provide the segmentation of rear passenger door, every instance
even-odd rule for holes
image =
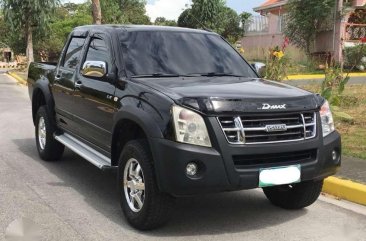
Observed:
[[[75,120],[80,129],[80,136],[101,151],[108,155],[110,151],[113,123],[113,116],[115,112],[115,102],[114,98],[115,90],[115,83],[106,76],[100,77],[96,77],[84,76],[82,73],[82,67],[86,61],[94,61],[104,62],[106,66],[107,75],[113,70],[113,65],[109,39],[108,39],[102,34],[94,34],[89,39],[81,67],[76,76],[75,83],[77,87],[74,94],[75,98],[74,106],[79,110],[75,114]]]
[[[69,130],[73,132],[77,132],[77,127],[73,119],[73,114],[75,111],[73,103],[74,103],[73,95],[74,89],[74,81],[76,70],[79,66],[81,59],[81,55],[84,44],[86,38],[78,36],[71,36],[68,41],[63,52],[64,55],[60,58],[59,64],[57,68],[55,78],[52,87],[52,91],[55,103],[56,118],[57,124],[64,129]]]

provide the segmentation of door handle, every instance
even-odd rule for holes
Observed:
[[[75,84],[75,88],[78,89],[80,89],[82,86],[83,85],[81,81],[77,81]]]

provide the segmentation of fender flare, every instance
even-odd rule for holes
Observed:
[[[50,85],[49,81],[46,77],[42,76],[38,81],[36,81],[33,87],[32,100],[32,112],[33,122],[35,122],[35,113],[36,115],[34,108],[34,98],[36,97],[35,92],[36,94],[39,90],[42,93],[45,99],[46,105],[47,110],[51,117],[52,118],[54,118],[54,107],[55,105],[52,93],[50,89]]]
[[[164,138],[161,130],[156,121],[152,119],[150,115],[142,110],[132,106],[126,106],[121,108],[117,114],[115,115],[113,128],[112,133],[115,133],[117,125],[120,121],[126,119],[134,122],[140,126],[148,137],[151,138]]]

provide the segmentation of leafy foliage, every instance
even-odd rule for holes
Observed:
[[[35,45],[36,52],[40,55],[42,53],[48,56],[48,61],[56,61],[69,34],[75,27],[92,23],[91,8],[90,3],[78,4],[72,4],[67,3],[57,8],[54,16],[52,17],[50,25],[50,30],[47,36],[47,38],[43,38],[41,41],[37,41]]]
[[[107,23],[142,24],[151,24],[150,19],[146,14],[146,8],[145,10],[146,0],[101,0],[102,16],[102,22]]]
[[[288,77],[287,76],[287,71],[289,64],[289,59],[285,54],[284,49],[281,50],[277,45],[275,48],[270,48],[268,52],[268,55],[266,59],[265,76],[266,79],[281,81]]]
[[[240,22],[243,29],[244,29],[244,28],[249,21],[252,16],[252,14],[247,12],[241,12],[243,13],[239,14]]]
[[[341,66],[334,65],[326,69],[325,74],[325,78],[322,83],[321,88],[321,95],[328,100],[331,106],[339,106],[342,102],[343,94],[345,87],[348,82],[350,78],[349,74],[354,68],[356,65],[355,63],[347,72],[345,75]],[[354,54],[357,56],[362,56],[363,51],[366,46],[366,44],[361,43],[357,49],[357,53]]]
[[[324,30],[326,29],[329,22],[329,18],[332,18],[332,12],[334,8],[335,0],[290,0],[287,6],[288,10],[288,14],[287,21],[285,29],[285,34],[290,38],[291,42],[297,46],[302,49],[309,55],[310,55],[313,42],[315,38],[317,31]]]
[[[157,17],[154,23],[156,25],[171,26],[177,26],[177,22],[173,20],[167,20],[166,18],[162,17]]]
[[[181,27],[198,28],[207,28],[220,34],[234,44],[243,34],[243,28],[241,28],[241,23],[242,19],[234,10],[230,8],[225,5],[225,1],[221,0],[193,0],[191,8],[187,9],[180,14],[177,24]]]
[[[349,47],[345,47],[344,51],[345,59],[345,66],[350,67],[355,66],[359,68],[359,69],[363,69],[362,68],[361,66],[365,67],[366,65],[366,48],[361,45],[355,45],[357,46]]]
[[[225,1],[223,0],[192,0],[192,15],[201,23],[208,28],[214,30],[219,30],[220,26],[219,22],[220,16],[225,6]]]
[[[22,35],[24,36],[23,38],[27,39],[27,56],[30,62],[33,60],[33,47],[32,38],[34,32],[38,34],[38,37],[42,39],[46,34],[49,26],[49,22],[54,11],[59,2],[58,0],[24,0],[20,1],[16,0],[2,0],[1,2],[5,18],[9,27],[11,31],[19,33],[18,39],[22,39]]]
[[[327,68],[325,71],[325,78],[321,86],[321,95],[329,101],[330,105],[337,106],[340,104],[341,100],[341,96],[345,88],[345,86],[348,82],[350,78],[348,75],[344,76],[342,68],[338,66],[332,66],[334,67]]]
[[[349,16],[348,22],[356,24],[366,24],[366,9],[356,9],[353,13],[352,12],[350,18]]]
[[[182,12],[178,18],[177,24],[179,27],[196,28],[203,27],[198,23],[197,19],[194,19],[194,17],[192,13],[192,9],[188,8]]]
[[[220,34],[226,38],[229,42],[234,43],[242,36],[243,36],[243,28],[241,28],[241,19],[236,12],[232,9],[228,7],[224,7],[221,13],[221,19],[220,30]]]

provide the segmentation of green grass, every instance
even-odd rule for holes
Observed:
[[[352,116],[355,119],[352,123],[340,120],[335,118],[336,129],[341,133],[342,137],[342,150],[344,155],[356,157],[366,160],[366,93],[366,85],[347,85],[344,94],[344,95],[349,97],[345,99],[353,99],[355,100],[349,103],[345,102],[344,104],[340,106],[340,111],[344,112]],[[319,85],[309,85],[307,86],[303,86],[303,88],[313,92],[319,92]]]

